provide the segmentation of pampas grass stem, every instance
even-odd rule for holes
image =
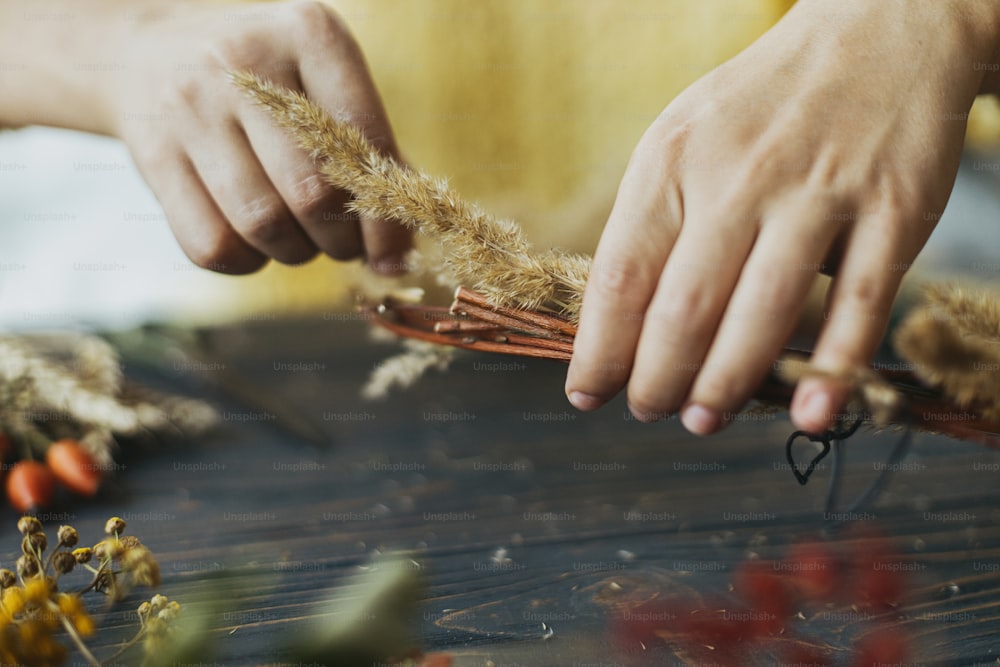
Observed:
[[[444,251],[444,269],[452,286],[470,284],[497,305],[558,312],[575,321],[578,316],[589,266],[589,258],[553,250],[535,253],[519,228],[513,221],[496,219],[474,204],[466,203],[445,182],[403,165],[376,149],[357,128],[342,122],[298,92],[287,90],[247,72],[232,73],[232,80],[270,113],[278,124],[290,132],[302,148],[310,152],[319,164],[319,170],[329,183],[352,194],[351,210],[383,220],[392,220],[436,240]]]

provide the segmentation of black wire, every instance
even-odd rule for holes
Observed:
[[[817,434],[805,431],[794,431],[785,442],[786,458],[792,471],[800,485],[806,485],[817,465],[831,452],[831,443],[844,440],[854,434],[863,422],[863,417],[859,416],[848,428],[843,430],[833,429]],[[800,472],[793,455],[793,447],[796,440],[801,437],[805,437],[811,442],[821,444],[823,449],[809,462],[804,473]]]
[[[845,429],[835,428],[819,434],[802,431],[794,431],[785,442],[786,457],[792,471],[800,485],[805,485],[820,462],[832,451],[832,466],[831,475],[824,504],[824,517],[827,529],[836,528],[853,520],[864,506],[870,503],[881,492],[900,461],[908,452],[912,440],[911,417],[908,407],[903,406],[904,430],[878,475],[854,502],[846,509],[840,512],[835,511],[840,489],[846,457],[844,442],[858,431],[865,418],[860,416]],[[809,441],[822,445],[822,450],[809,462],[804,473],[800,472],[793,455],[794,444],[799,437],[806,437]]]
[[[878,475],[867,488],[842,514],[849,516],[857,513],[860,509],[873,500],[877,494],[881,492],[891,476],[891,474],[908,452],[912,439],[911,417],[909,410],[905,408],[904,417],[904,430]]]

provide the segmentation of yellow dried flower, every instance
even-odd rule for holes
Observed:
[[[154,587],[160,584],[160,572],[158,563],[148,549],[140,546],[126,552],[121,564],[122,570],[129,573],[135,585]]]
[[[131,585],[157,585],[160,579],[159,566],[152,553],[134,536],[119,537],[126,523],[114,516],[106,525],[109,536],[93,547],[75,547],[80,536],[72,526],[61,526],[58,531],[59,544],[47,559],[41,556],[47,545],[46,535],[30,516],[19,522],[23,553],[17,561],[17,574],[8,569],[0,569],[0,665],[53,666],[65,663],[69,651],[60,640],[67,637],[89,664],[106,664],[92,654],[82,639],[94,635],[97,628],[83,601],[82,593],[88,591],[105,592],[114,600],[120,600]],[[113,658],[145,637],[147,650],[167,648],[169,625],[180,613],[180,606],[160,594],[139,607],[140,629]],[[95,579],[78,593],[58,591],[58,577],[93,559],[96,554],[101,561],[98,567],[88,567]]]
[[[27,598],[24,589],[20,587],[11,587],[3,590],[2,597],[2,604],[5,611],[12,617],[22,612],[27,602]]]
[[[36,557],[28,554],[23,554],[16,562],[16,567],[18,575],[23,579],[34,577],[40,572],[40,566]]]
[[[93,548],[93,553],[100,561],[111,560],[118,558],[125,551],[121,544],[118,540],[106,539],[96,544]]]
[[[79,535],[77,530],[71,526],[67,525],[64,525],[59,528],[57,535],[60,545],[70,548],[75,547],[79,539]]]
[[[142,546],[140,541],[136,536],[127,535],[119,538],[119,542],[122,547],[125,551],[132,549]]]
[[[151,599],[150,603],[152,612],[157,613],[164,608],[167,604],[169,600],[167,597],[161,594],[155,594]]]
[[[52,563],[53,569],[60,574],[65,574],[70,572],[74,569],[77,562],[72,553],[64,551],[60,551],[54,555]]]
[[[48,545],[47,538],[44,532],[39,531],[32,533],[25,537],[25,541],[37,552],[44,552]]]
[[[95,625],[93,620],[87,612],[82,600],[78,595],[72,594],[61,594],[57,596],[57,604],[60,611],[73,625],[74,627],[81,636],[91,636],[95,630]]]
[[[105,527],[105,533],[109,535],[119,536],[123,533],[127,525],[125,521],[119,517],[112,517],[107,520]]]
[[[143,644],[145,653],[149,658],[156,655],[166,648],[171,629],[170,624],[179,617],[182,609],[180,604],[175,601],[171,601],[165,596],[158,594],[153,596],[149,603],[144,603],[140,607],[140,614],[145,620],[144,626],[145,636]]]
[[[42,524],[36,517],[30,516],[23,516],[18,520],[17,527],[21,535],[28,535],[42,530]]]
[[[52,589],[51,583],[48,578],[38,577],[26,582],[24,586],[25,595],[27,599],[28,603],[33,603],[40,604],[49,599]]]
[[[20,664],[45,665],[54,665],[64,663],[67,653],[66,649],[55,639],[53,632],[55,620],[50,614],[47,622],[44,616],[37,619],[26,620],[19,624],[19,636],[22,652]]]

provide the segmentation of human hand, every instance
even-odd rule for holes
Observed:
[[[778,25],[740,55],[702,78],[671,103],[643,136],[629,164],[594,259],[566,385],[567,396],[578,409],[596,409],[626,385],[631,412],[649,422],[679,411],[687,429],[702,436],[720,429],[749,399],[791,335],[809,290],[821,269],[834,275],[824,324],[811,361],[827,371],[867,363],[882,337],[899,283],[940,217],[956,177],[969,107],[997,60],[1000,12],[994,3],[880,0],[846,3],[801,0]],[[800,429],[821,432],[846,400],[846,388],[830,380],[810,379],[799,384],[792,403],[792,418]]]
[[[345,212],[349,195],[328,185],[317,171],[312,159],[228,80],[230,71],[249,70],[282,86],[301,91],[343,119],[358,125],[378,148],[398,157],[390,126],[358,45],[332,10],[318,2],[272,3],[237,6],[197,2],[150,3],[148,9],[132,10],[134,24],[125,43],[123,62],[129,63],[109,88],[106,129],[126,141],[139,169],[162,204],[172,230],[187,255],[199,266],[231,274],[255,271],[270,258],[289,264],[304,262],[320,251],[342,261],[364,255],[373,268],[386,273],[400,273],[411,236],[398,224]]]

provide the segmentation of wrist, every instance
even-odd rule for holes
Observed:
[[[977,0],[858,0],[849,4],[833,0],[799,0],[786,16],[794,32],[800,33],[805,44],[824,43],[838,53],[853,52],[855,59],[874,69],[895,70],[901,75],[905,66],[922,71],[928,80],[924,82],[944,92],[952,105],[968,108],[977,94],[996,91],[1000,83],[1000,2]]]
[[[979,80],[979,93],[1000,93],[1000,2],[977,0],[952,0],[945,5],[953,18],[965,25],[964,29],[969,36],[969,65],[975,78]]]
[[[113,0],[105,0],[83,3],[72,0],[49,0],[38,2],[24,1],[0,2],[0,25],[3,33],[0,41],[0,125],[46,125],[103,134],[111,134],[114,127],[114,112],[111,93],[130,65],[121,48],[130,23],[134,23],[136,11],[131,4]]]

